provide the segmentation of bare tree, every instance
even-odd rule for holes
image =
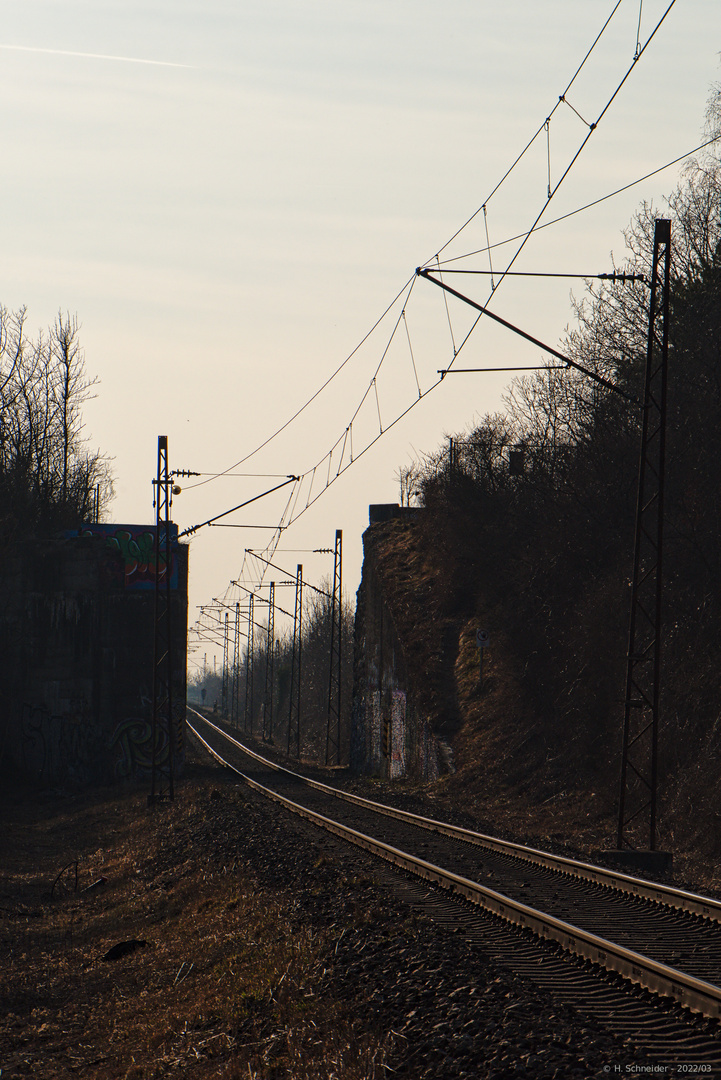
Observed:
[[[7,541],[19,532],[40,534],[79,524],[102,509],[112,496],[112,482],[108,460],[98,451],[89,450],[83,438],[82,408],[96,382],[87,377],[83,352],[80,346],[77,319],[60,313],[47,333],[40,332],[34,341],[25,333],[26,309],[11,312],[0,306],[0,536]]]

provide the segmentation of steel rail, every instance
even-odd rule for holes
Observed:
[[[466,878],[419,858],[333,820],[285,797],[249,777],[222,757],[187,720],[191,731],[217,761],[234,772],[250,787],[296,814],[341,838],[417,876],[434,883],[454,895],[465,899],[489,913],[547,940],[553,941],[572,954],[599,965],[659,995],[673,999],[691,1010],[716,1019],[721,1018],[721,987],[696,978],[519,902]],[[208,721],[215,730],[240,747],[238,742]],[[290,772],[277,765],[277,771]]]
[[[711,898],[555,854],[497,838],[465,828],[418,815],[341,790],[295,772],[264,757],[243,744],[195,710],[191,711],[244,753],[273,770],[281,772],[317,790],[392,818],[484,848],[512,856],[568,876],[590,881],[598,885],[627,893],[646,900],[721,923],[721,902]]]

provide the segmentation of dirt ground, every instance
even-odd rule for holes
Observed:
[[[197,759],[187,770],[174,802],[148,807],[146,790],[33,793],[6,785],[0,797],[0,1076],[137,1080],[166,1076],[304,1080],[369,1080],[383,1076],[418,1078],[530,1076],[535,1080],[600,1075],[604,1063],[621,1060],[614,1040],[569,1013],[558,1011],[453,936],[424,923],[364,869],[363,859],[314,836],[311,826],[289,825],[281,810]],[[507,805],[484,806],[481,797],[461,793],[457,803],[444,783],[430,790],[399,786],[393,797],[441,816],[472,816],[480,824],[559,843],[570,834],[581,807],[547,807],[535,821]],[[604,823],[585,817],[571,838],[578,845],[596,840]],[[379,796],[376,784],[365,783],[365,792]]]
[[[299,924],[279,890],[259,888],[237,845],[263,822],[238,788],[217,787],[214,771],[191,767],[174,803],[148,807],[145,792],[96,791],[83,795],[51,792],[29,798],[23,791],[6,792],[2,801],[3,861],[0,888],[0,1067],[2,1076],[137,1078],[177,1073],[186,1076],[269,1076],[267,1054],[283,1029],[283,1061],[304,1060],[311,1075],[326,1076],[311,1034],[323,1030],[330,1046],[335,1040],[348,1057],[363,1057],[367,1049],[362,1035],[350,1051],[341,1041],[354,1027],[329,1002],[313,1001],[325,936]],[[228,830],[217,810],[244,823],[227,851]],[[243,1043],[242,1070],[230,1051]]]

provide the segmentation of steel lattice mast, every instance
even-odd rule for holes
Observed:
[[[657,760],[661,657],[661,618],[666,431],[671,245],[671,221],[658,219],[655,228],[639,473],[631,607],[629,627],[617,848],[656,848],[657,782]]]
[[[267,741],[272,741],[273,733],[273,692],[275,643],[274,626],[275,604],[275,582],[271,581],[269,585],[269,605],[267,635],[267,642],[264,709],[262,738]]]
[[[303,594],[303,565],[298,563],[296,579],[291,670],[289,711],[287,752],[290,756],[291,744],[295,745],[296,758],[300,761],[301,739],[301,696],[302,674],[302,616]]]
[[[253,730],[253,711],[254,705],[253,682],[254,623],[254,605],[255,595],[251,593],[249,599],[248,630],[246,661],[246,673],[244,719],[244,731],[252,736]]]
[[[231,700],[231,723],[238,727],[239,725],[239,704],[238,700],[239,692],[239,662],[240,640],[240,603],[236,601],[235,610],[234,641],[233,650],[233,658]]]
[[[172,559],[170,510],[172,501],[172,484],[168,464],[168,436],[158,436],[158,443],[154,506],[156,511],[154,546],[155,569],[153,686],[151,732],[151,790],[149,802],[164,798],[174,799],[174,769],[175,731],[173,719],[172,684],[173,677],[171,623],[171,583]]]
[[[331,759],[335,757],[335,763],[339,765],[341,758],[341,716],[342,694],[342,530],[336,530],[335,536],[333,590],[331,601],[330,658],[326,750],[325,761],[326,765],[331,764]]]
[[[224,617],[223,655],[222,670],[221,695],[221,715],[227,720],[228,706],[228,680],[229,648],[229,615],[226,610]]]

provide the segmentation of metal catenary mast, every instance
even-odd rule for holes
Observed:
[[[302,616],[303,594],[303,565],[298,563],[297,568],[295,598],[293,632],[289,711],[287,752],[289,756],[293,745],[296,758],[300,761],[301,741],[301,696],[302,674]]]
[[[333,589],[331,601],[330,658],[326,750],[325,760],[326,766],[333,761],[339,766],[341,759],[341,717],[342,695],[342,530],[336,530],[335,537]]]
[[[269,585],[268,616],[266,656],[265,689],[262,738],[266,741],[272,741],[273,735],[273,700],[274,678],[275,637],[274,632],[275,600],[275,582],[271,581]]]
[[[253,711],[254,707],[253,678],[254,628],[254,607],[255,595],[251,593],[249,599],[248,630],[246,661],[246,673],[244,719],[244,731],[252,736],[253,732]]]
[[[156,512],[154,547],[155,568],[153,685],[151,731],[151,791],[148,798],[149,803],[162,799],[174,800],[174,756],[176,735],[173,714],[172,684],[173,680],[173,665],[171,623],[171,591],[172,557],[171,530],[172,481],[168,465],[168,436],[158,436],[158,442],[154,505]]]
[[[646,359],[641,447],[639,470],[631,606],[630,614],[617,843],[619,850],[645,848],[656,851],[658,746],[661,659],[661,606],[663,581],[664,479],[665,470],[671,243],[671,222],[660,218],[655,224],[648,337]]]

